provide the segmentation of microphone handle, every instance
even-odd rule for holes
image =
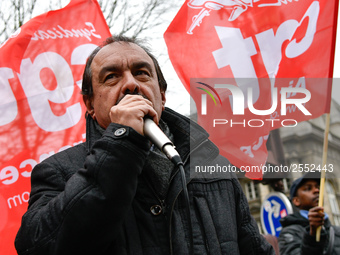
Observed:
[[[171,161],[176,156],[180,157],[178,153],[175,149],[175,147],[168,137],[164,134],[162,130],[156,125],[154,121],[148,118],[144,118],[144,135],[160,149]]]

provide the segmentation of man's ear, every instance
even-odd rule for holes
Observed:
[[[83,100],[87,109],[88,114],[95,120],[96,116],[95,118],[95,112],[93,106],[93,97],[91,97],[87,95],[83,95]]]
[[[292,202],[296,207],[300,207],[301,203],[299,198],[298,197],[294,197],[292,200]]]

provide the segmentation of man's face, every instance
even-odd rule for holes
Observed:
[[[103,47],[94,58],[91,65],[92,75],[93,97],[85,99],[87,109],[92,118],[96,119],[99,125],[106,129],[111,122],[110,115],[109,115],[111,107],[121,100],[127,94],[133,94],[137,93],[145,97],[152,102],[153,107],[157,113],[159,118],[164,109],[165,101],[165,92],[160,90],[157,75],[153,61],[142,48],[132,43],[122,42],[115,42]]]
[[[303,185],[298,188],[297,192],[296,197],[293,198],[293,203],[299,208],[304,210],[308,210],[316,206],[318,206],[319,198],[319,183],[315,180],[307,180]]]

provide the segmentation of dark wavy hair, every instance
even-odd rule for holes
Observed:
[[[165,92],[167,88],[167,84],[160,67],[158,62],[148,47],[144,46],[142,41],[136,38],[129,37],[120,35],[115,35],[117,36],[112,36],[108,38],[99,46],[92,52],[88,58],[86,63],[82,81],[82,95],[85,95],[89,97],[93,97],[92,78],[92,74],[91,65],[94,58],[99,51],[105,46],[115,42],[120,42],[133,43],[137,45],[143,49],[153,61],[157,75],[160,88],[161,92]]]

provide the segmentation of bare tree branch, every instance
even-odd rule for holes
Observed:
[[[138,36],[145,31],[151,30],[163,24],[164,22],[164,14],[176,8],[181,4],[176,1],[160,0],[133,1],[131,0],[98,0],[99,5],[100,5],[107,23],[110,29],[112,34],[128,35],[134,37]],[[1,9],[7,12],[0,12],[0,42],[4,41],[21,26],[30,19],[32,18],[34,12],[38,10],[42,13],[49,10],[59,9],[65,4],[67,0],[49,0],[48,4],[46,5],[47,0],[8,0],[0,2]],[[42,6],[46,6],[44,11]]]
[[[10,1],[5,1],[1,2],[1,9],[7,11],[1,12],[0,19],[0,36],[1,42],[5,41],[5,40],[27,21],[32,18],[32,14],[36,5],[37,0],[33,0],[29,1],[25,0],[12,0]]]

